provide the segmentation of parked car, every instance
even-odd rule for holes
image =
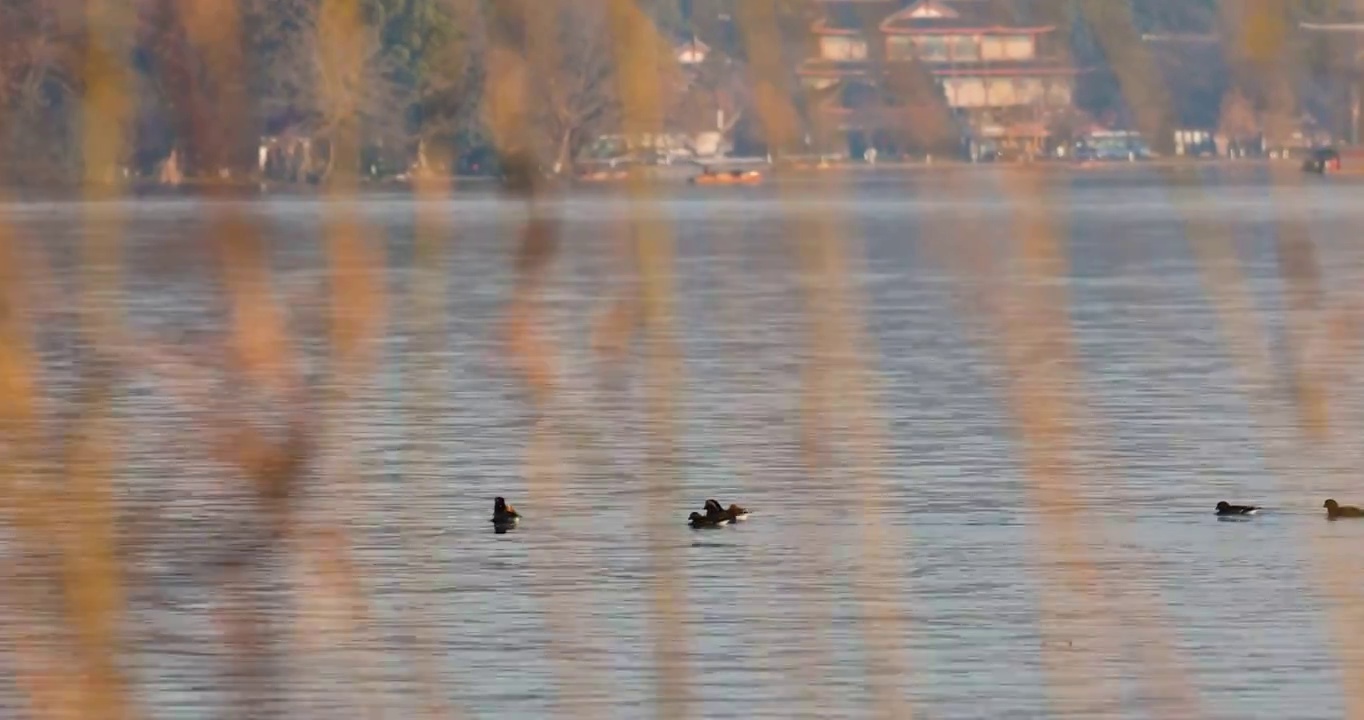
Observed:
[[[1072,155],[1073,159],[1080,161],[1131,161],[1151,159],[1154,155],[1146,141],[1137,133],[1128,131],[1097,131],[1076,142]]]
[[[1304,172],[1310,172],[1320,174],[1326,174],[1341,171],[1341,158],[1339,152],[1333,148],[1317,148],[1303,163],[1302,168]]]

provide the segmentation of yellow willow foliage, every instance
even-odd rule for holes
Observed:
[[[1241,30],[1238,44],[1240,48],[1249,58],[1258,62],[1271,62],[1280,58],[1286,46],[1289,35],[1287,4],[1281,0],[1242,0],[1233,11],[1238,13],[1241,23]]]
[[[791,238],[801,273],[805,274],[806,314],[809,324],[810,362],[803,370],[806,381],[803,391],[803,436],[811,440],[830,427],[845,424],[850,428],[849,452],[853,467],[857,517],[865,518],[859,525],[858,559],[855,565],[854,583],[861,610],[859,626],[867,653],[866,667],[871,699],[878,718],[909,718],[912,712],[901,685],[907,674],[901,641],[906,634],[903,624],[905,615],[890,579],[894,576],[880,524],[873,518],[886,499],[885,470],[880,463],[886,444],[884,421],[876,404],[879,393],[868,356],[876,352],[862,324],[860,299],[852,288],[849,245],[859,249],[859,244],[842,242],[837,233],[840,218],[821,212],[815,219],[794,226]],[[776,31],[776,7],[770,2],[747,3],[740,18],[752,64],[757,106],[770,147],[788,147],[794,143],[796,114],[788,95],[776,92],[782,80],[780,43]],[[822,470],[824,454],[817,450],[807,453],[811,477]],[[831,192],[842,189],[830,183]]]
[[[675,246],[670,227],[655,218],[652,189],[637,173],[628,187],[633,211],[625,220],[629,233],[633,236],[640,283],[649,433],[648,491],[663,507],[677,506],[677,406],[681,377],[681,361],[675,338],[674,277]],[[661,718],[688,718],[692,701],[686,659],[687,639],[682,626],[684,582],[677,571],[679,560],[675,542],[669,541],[666,520],[654,517],[648,527],[649,556],[656,576],[651,599],[654,619],[654,657],[659,670],[655,698]],[[609,0],[609,23],[614,41],[619,90],[623,112],[622,128],[629,134],[658,132],[662,126],[662,102],[657,65],[651,60],[659,56],[660,37],[632,0]]]
[[[333,140],[335,169],[328,185],[330,198],[335,202],[334,210],[328,214],[325,233],[330,270],[331,326],[334,358],[346,365],[359,361],[369,362],[374,356],[374,341],[380,329],[383,315],[382,269],[384,257],[371,232],[363,226],[348,199],[356,191],[358,183],[359,129],[353,117],[362,93],[365,34],[362,30],[358,0],[325,0],[322,7],[319,34],[322,51],[318,79],[324,89],[324,102],[333,118],[341,118]]]

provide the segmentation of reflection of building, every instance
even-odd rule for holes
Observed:
[[[893,72],[927,72],[941,89],[942,97],[972,136],[1034,141],[1046,136],[1046,122],[1053,110],[1070,108],[1075,71],[1064,59],[1052,25],[1023,23],[1001,13],[998,4],[984,0],[822,0],[825,13],[812,27],[819,44],[819,55],[805,61],[798,70],[804,85],[824,98],[823,114],[831,115],[856,145],[859,135],[867,139],[905,115],[879,111],[895,101],[884,93],[885,80]]]

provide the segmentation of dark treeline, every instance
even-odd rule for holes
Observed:
[[[619,130],[614,51],[602,0],[359,0],[359,21],[340,30],[328,26],[332,8],[352,6],[339,0],[109,0],[118,22],[89,23],[86,3],[67,0],[0,0],[0,174],[9,182],[62,182],[82,175],[81,123],[111,121],[85,115],[85,93],[93,56],[125,61],[124,87],[133,108],[123,119],[129,152],[117,172],[154,176],[174,153],[177,169],[188,176],[248,176],[259,171],[262,138],[273,138],[290,150],[279,173],[293,179],[323,180],[340,162],[356,162],[366,172],[396,172],[413,166],[463,171],[494,167],[499,128],[488,106],[497,104],[500,67],[493,69],[494,5],[519,2],[535,40],[527,56],[526,134],[545,167],[563,170],[599,136]],[[1093,113],[1134,109],[1132,123],[1169,126],[1174,116],[1141,118],[1141,107],[1158,107],[1169,58],[1152,57],[1143,34],[1220,34],[1227,63],[1207,84],[1205,104],[1219,109],[1229,88],[1238,93],[1231,105],[1264,110],[1287,84],[1302,85],[1302,72],[1315,76],[1354,68],[1322,43],[1301,42],[1291,31],[1299,22],[1339,18],[1346,0],[1130,0],[992,0],[1011,10],[1061,24],[1076,61],[1096,69],[1077,100]],[[740,0],[638,0],[660,34],[663,57],[634,60],[658,64],[670,130],[686,134],[715,128],[717,114],[727,119],[725,128],[751,148],[762,146],[762,132],[749,105],[753,102]],[[770,0],[791,70],[811,51],[810,22],[823,11],[818,0]],[[679,68],[672,48],[694,37],[713,51],[699,67]],[[345,129],[364,139],[356,153],[336,152],[333,141]],[[780,78],[797,108],[802,102],[794,78]],[[1271,62],[1259,46],[1278,43]],[[1288,28],[1287,40],[1271,38],[1276,28]]]
[[[444,169],[479,163],[496,143],[499,125],[487,115],[498,84],[490,67],[493,10],[522,0],[123,0],[127,23],[89,23],[84,3],[65,0],[0,0],[0,169],[7,180],[34,183],[72,179],[81,175],[81,123],[111,121],[85,115],[89,57],[96,52],[126,64],[123,87],[134,110],[124,119],[129,154],[115,171],[154,176],[174,154],[176,169],[185,176],[247,176],[260,170],[262,139],[274,140],[291,150],[289,175],[297,179],[323,179],[348,156],[334,145],[337,138],[350,135],[362,138],[358,161],[363,171],[401,171],[420,161]],[[522,75],[527,87],[525,113],[544,164],[565,163],[597,135],[616,126],[615,57],[601,0],[557,0],[551,3],[523,3],[523,31],[535,39],[520,50],[535,67]],[[678,4],[645,0],[644,6],[673,37],[681,31]],[[683,80],[667,58],[658,58],[661,79],[682,91],[698,79]],[[358,22],[346,22],[340,9],[358,5]],[[291,152],[306,140],[306,158]]]

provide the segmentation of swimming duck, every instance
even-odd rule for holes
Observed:
[[[1364,517],[1364,511],[1357,507],[1349,506],[1341,506],[1333,499],[1327,499],[1323,505],[1327,512],[1328,519],[1347,518],[1357,518]]]
[[[494,512],[491,521],[496,532],[503,533],[512,528],[517,526],[521,517],[512,506],[508,505],[503,497],[495,497]]]
[[[731,504],[726,511],[730,518],[735,521],[746,521],[749,516],[749,511],[735,504]]]
[[[1216,507],[1216,514],[1219,516],[1247,516],[1256,514],[1261,508],[1257,506],[1245,505],[1232,505],[1225,501],[1220,501]]]
[[[714,518],[723,518],[735,522],[745,521],[749,515],[749,511],[735,504],[731,504],[727,509],[723,508],[715,499],[708,499],[705,504],[705,508],[707,512],[707,517]]]
[[[697,512],[692,512],[689,517],[689,524],[692,528],[697,529],[715,528],[727,525],[729,521],[726,517],[717,519],[703,515]]]

